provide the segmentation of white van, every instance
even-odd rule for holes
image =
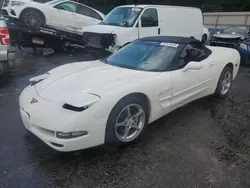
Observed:
[[[83,30],[84,41],[86,46],[96,48],[100,48],[107,49],[112,52],[117,49],[137,39],[142,37],[163,35],[166,36],[174,36],[193,37],[199,40],[203,39],[202,38],[203,32],[203,16],[201,10],[197,8],[176,6],[152,5],[127,5],[123,6],[120,6],[113,9],[100,24],[91,26],[84,27]]]

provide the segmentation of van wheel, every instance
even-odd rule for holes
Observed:
[[[45,19],[44,15],[40,11],[33,9],[30,9],[26,10],[22,13],[21,18],[21,19],[25,25],[32,29],[39,29],[40,27],[45,25]]]

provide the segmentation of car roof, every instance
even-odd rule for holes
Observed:
[[[194,9],[198,9],[200,8],[193,7],[183,6],[179,6],[165,5],[161,5],[147,4],[133,4],[129,5],[123,5],[118,7],[132,7],[145,8],[150,7],[161,8],[165,7],[178,8],[189,8]]]
[[[139,40],[145,41],[158,42],[167,42],[181,44],[186,44],[194,42],[201,42],[199,41],[194,38],[181,37],[169,36],[155,36],[153,37],[146,37],[138,39]]]

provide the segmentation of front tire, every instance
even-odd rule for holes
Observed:
[[[143,133],[147,125],[148,121],[148,108],[147,101],[142,96],[138,95],[130,95],[120,100],[115,106],[112,110],[109,116],[106,127],[105,136],[105,143],[114,146],[119,146],[133,142],[137,141]]]
[[[233,72],[232,68],[231,68],[228,66],[226,66],[223,70],[220,76],[217,86],[215,93],[216,96],[221,97],[225,97],[227,95],[231,88],[233,79]]]
[[[26,26],[32,29],[38,29],[43,26],[45,25],[45,18],[43,14],[39,11],[34,9],[27,9],[29,10],[25,10],[22,14],[21,19]]]

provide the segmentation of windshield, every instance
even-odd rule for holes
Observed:
[[[125,27],[132,27],[140,14],[142,10],[142,8],[134,7],[120,7],[113,9],[107,16],[101,24],[110,25],[115,25]]]
[[[177,52],[177,50],[179,45],[178,44],[168,43],[141,41],[140,40],[132,43],[122,48],[108,58],[106,62],[109,64],[120,67],[137,70],[150,71],[165,71],[171,63]]]
[[[222,33],[227,33],[232,34],[234,32],[242,35],[246,35],[248,32],[248,28],[244,27],[229,27],[227,28],[223,30],[222,29]]]

